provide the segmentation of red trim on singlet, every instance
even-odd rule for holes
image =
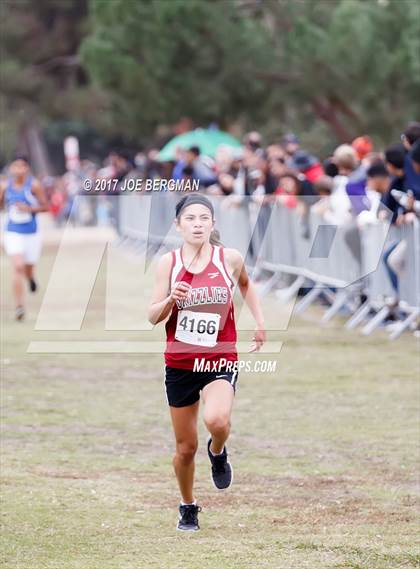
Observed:
[[[171,268],[169,278],[169,290],[171,290],[172,286],[172,278],[173,270],[175,266],[176,262],[176,255],[174,250],[172,250],[171,253],[172,260],[171,263]]]
[[[225,270],[226,274],[230,281],[232,285],[233,288],[235,285],[231,277],[225,262],[224,251],[224,249],[221,245],[219,249],[220,253],[220,258],[223,266]]]

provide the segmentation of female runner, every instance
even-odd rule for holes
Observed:
[[[154,325],[169,317],[166,323],[165,378],[166,391],[176,442],[173,464],[181,495],[178,530],[193,531],[199,530],[198,515],[200,509],[193,496],[194,460],[198,445],[197,432],[197,419],[201,392],[204,405],[204,422],[210,434],[207,446],[213,482],[219,491],[228,488],[232,482],[232,467],[229,462],[225,443],[229,435],[231,414],[238,373],[237,369],[236,332],[233,300],[234,278],[256,322],[255,333],[250,351],[259,351],[265,340],[264,320],[256,291],[247,274],[242,256],[236,249],[226,248],[214,242],[214,208],[205,196],[189,194],[176,205],[176,228],[183,238],[183,247],[162,255],[158,264],[154,289],[149,310],[149,321]]]

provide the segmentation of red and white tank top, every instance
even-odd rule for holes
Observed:
[[[200,273],[190,273],[183,264],[181,249],[172,250],[172,266],[170,280],[171,289],[175,282],[183,281],[190,284],[192,288],[187,298],[176,302],[165,326],[167,338],[165,354],[165,364],[171,367],[183,369],[193,369],[196,358],[214,362],[223,358],[229,361],[236,361],[238,357],[236,347],[237,336],[234,315],[233,294],[234,284],[229,275],[225,265],[223,248],[219,246],[212,246],[212,254],[208,264]]]

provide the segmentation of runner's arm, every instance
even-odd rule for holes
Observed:
[[[243,258],[240,252],[235,249],[229,249],[224,249],[225,254],[229,261],[229,263],[233,270],[233,275],[237,281],[241,293],[255,320],[258,325],[264,326],[264,318],[258,296],[254,285],[248,275]]]
[[[172,310],[176,300],[182,300],[186,298],[191,285],[184,282],[175,283],[170,291],[170,278],[172,255],[169,253],[162,255],[158,263],[153,291],[151,301],[149,308],[148,317],[149,321],[154,325],[166,319]]]
[[[0,210],[5,208],[5,198],[6,182],[3,178],[1,181],[0,179]]]
[[[170,272],[171,268],[171,258],[170,254],[164,254],[158,261],[152,295],[148,313],[148,318],[151,324],[155,325],[165,319],[168,315],[173,307],[174,301],[172,301],[168,293]]]
[[[37,213],[46,212],[49,210],[49,206],[45,191],[41,184],[38,180],[34,180],[33,184],[31,189],[39,204],[38,206],[31,206],[31,213]]]
[[[255,342],[251,351],[258,351],[266,340],[264,317],[262,311],[261,305],[254,285],[248,275],[243,258],[240,252],[235,249],[225,248],[224,251],[226,259],[233,270],[233,275],[237,281],[241,293],[255,320],[256,325],[254,338]]]

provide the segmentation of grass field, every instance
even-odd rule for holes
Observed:
[[[2,396],[2,556],[4,569],[307,569],[390,569],[419,567],[418,522],[419,413],[418,346],[410,334],[391,344],[381,331],[365,339],[356,332],[345,332],[339,319],[322,328],[314,323],[319,311],[315,308],[304,318],[293,318],[287,331],[270,332],[270,339],[284,341],[275,374],[240,374],[229,447],[235,470],[235,485],[226,493],[216,493],[212,486],[205,449],[206,433],[200,421],[200,444],[196,466],[196,496],[203,509],[200,519],[202,532],[185,535],[175,531],[179,497],[172,467],[173,437],[163,387],[162,354],[37,354],[25,352],[31,339],[72,338],[140,339],[141,333],[103,331],[104,270],[99,275],[81,333],[33,331],[42,292],[30,298],[28,319],[22,324],[13,321],[8,264],[3,257]],[[38,270],[44,291],[57,248],[48,245]],[[284,309],[268,298],[263,308],[275,321]],[[80,245],[74,244],[74,253],[80,256]],[[163,327],[156,332],[162,339]]]

